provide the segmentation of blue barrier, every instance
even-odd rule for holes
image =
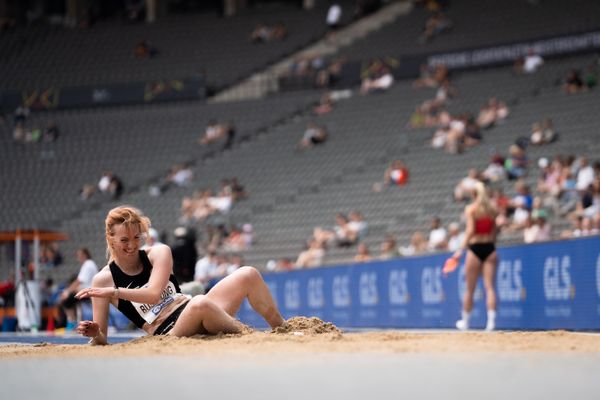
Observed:
[[[452,328],[460,315],[462,293],[464,292],[464,265],[445,278],[442,274],[442,266],[448,254],[434,255],[281,273],[264,274],[264,278],[285,318],[301,315],[317,317],[343,327],[411,328]],[[499,300],[497,322],[498,329],[561,329],[600,330],[600,236],[581,239],[500,248],[496,287]],[[473,328],[484,328],[486,316],[485,297],[481,281],[475,294],[475,302],[471,322]],[[265,327],[265,322],[244,302],[238,315],[240,320],[252,326]]]

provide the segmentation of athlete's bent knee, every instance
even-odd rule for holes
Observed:
[[[185,308],[189,307],[194,311],[200,313],[202,313],[212,309],[217,306],[209,299],[205,297],[207,296],[202,295],[194,297],[191,301],[189,305]]]
[[[260,273],[255,267],[249,266],[244,266],[240,268],[239,268],[237,273],[246,280],[252,282],[256,281],[257,280],[262,279],[262,277]]]

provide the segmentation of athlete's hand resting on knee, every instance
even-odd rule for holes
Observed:
[[[94,297],[105,298],[109,298],[114,297],[115,289],[111,287],[104,287],[100,288],[89,288],[83,289],[74,296],[78,299],[82,299]]]

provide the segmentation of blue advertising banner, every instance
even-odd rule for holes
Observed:
[[[445,277],[441,268],[449,254],[433,255],[281,273],[264,274],[264,277],[284,317],[303,316],[315,316],[343,327],[406,328],[452,328],[459,318],[464,290],[464,265]],[[497,249],[499,258],[496,283],[498,303],[497,329],[561,329],[594,330],[600,329],[600,236],[580,239],[518,246]],[[486,320],[485,294],[481,281],[476,291],[471,323],[472,328],[484,328]],[[244,322],[254,327],[266,327],[265,321],[245,302],[237,316]]]

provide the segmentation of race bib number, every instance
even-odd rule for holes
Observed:
[[[175,287],[173,283],[169,281],[167,285],[161,294],[160,302],[156,304],[150,304],[131,302],[135,309],[138,313],[148,324],[152,324],[156,319],[164,308],[168,305],[174,302],[176,297],[180,296],[182,294],[177,293]],[[147,285],[142,286],[147,288]]]

